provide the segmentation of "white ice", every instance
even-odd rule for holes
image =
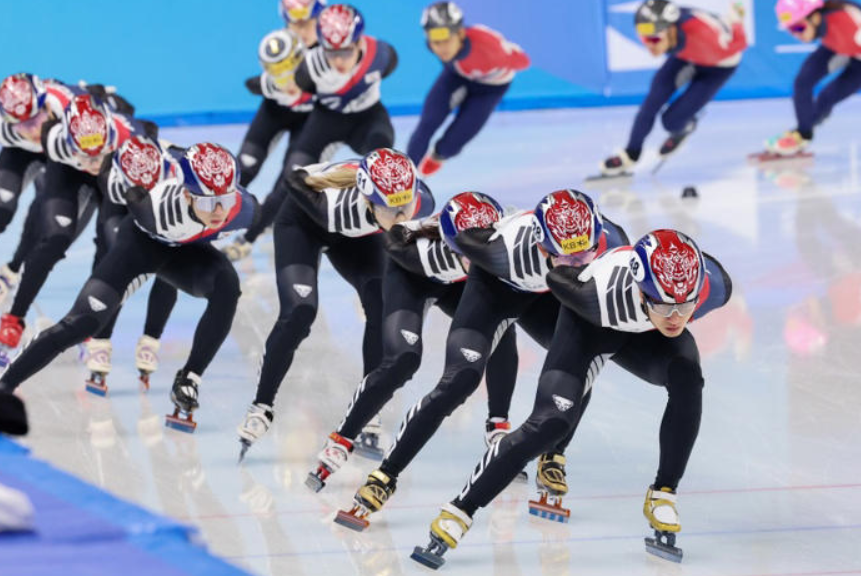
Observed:
[[[679,494],[684,562],[678,566],[645,554],[642,538],[650,533],[641,512],[644,493],[655,474],[658,455],[657,434],[666,394],[610,365],[598,379],[592,402],[568,454],[571,523],[564,525],[533,518],[526,512],[532,486],[514,485],[482,512],[460,547],[449,552],[441,574],[550,575],[585,574],[714,576],[861,574],[861,249],[861,202],[858,155],[861,100],[839,106],[814,141],[815,160],[760,169],[745,162],[764,139],[793,125],[791,105],[787,99],[713,103],[687,146],[652,178],[653,154],[647,155],[630,184],[588,188],[606,214],[636,237],[654,227],[675,227],[687,232],[724,263],[736,283],[732,302],[696,326],[706,380],[702,429]],[[250,451],[244,466],[236,466],[239,445],[235,429],[253,397],[261,349],[277,313],[270,234],[257,243],[253,258],[240,264],[243,294],[232,333],[203,379],[197,431],[192,436],[163,428],[172,376],[182,365],[203,303],[182,294],[163,341],[162,365],[148,394],[138,393],[132,354],[142,327],[147,290],[140,290],[124,309],[116,328],[109,397],[103,399],[84,392],[85,369],[70,351],[21,387],[33,422],[26,444],[39,456],[123,498],[198,526],[211,551],[256,574],[376,574],[428,573],[408,558],[413,546],[427,543],[428,527],[441,505],[456,495],[482,452],[486,397],[483,387],[454,414],[401,477],[397,494],[364,534],[354,533],[331,523],[376,463],[356,457],[317,495],[302,484],[327,433],[337,425],[360,378],[361,322],[356,295],[327,263],[320,274],[321,310],[310,338],[302,345],[277,399],[274,429]],[[596,171],[598,162],[626,140],[634,108],[497,113],[481,135],[429,182],[440,203],[459,190],[483,190],[506,204],[530,209],[543,194],[562,187],[582,187],[582,178]],[[65,313],[85,279],[92,259],[91,235],[84,235],[54,271],[37,301],[42,314],[56,321]],[[448,319],[434,311],[427,326],[423,368],[383,412],[385,426],[393,433],[406,409],[433,386],[440,374]],[[511,413],[515,426],[529,413],[544,352],[521,333],[519,383]],[[164,129],[164,136],[182,145],[206,138],[237,149],[245,126]],[[250,189],[261,196],[268,192],[283,155],[283,142]],[[13,226],[3,237],[0,258],[11,256],[30,196],[28,192]],[[398,143],[404,145],[416,118],[396,118]],[[700,198],[681,200],[681,190],[695,185]],[[658,147],[662,131],[657,127],[649,145]]]

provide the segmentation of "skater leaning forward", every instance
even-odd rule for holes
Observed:
[[[648,93],[635,118],[627,145],[619,153],[604,160],[600,171],[605,178],[627,174],[641,157],[643,144],[650,131],[659,112],[682,86],[687,87],[661,114],[662,124],[669,134],[658,152],[662,160],[675,152],[696,127],[696,115],[715,95],[737,69],[747,42],[744,29],[738,14],[734,13],[727,20],[703,11],[681,7],[667,0],[646,0],[635,13],[635,26],[639,38],[653,56],[667,55],[667,59],[654,76]]]
[[[766,141],[766,153],[759,158],[765,160],[802,154],[813,138],[814,128],[825,120],[831,113],[834,106],[858,91],[861,86],[861,4],[845,1],[801,0],[779,0],[775,7],[779,25],[797,40],[807,43],[819,40],[820,44],[804,61],[794,81],[793,100],[797,127]],[[820,81],[835,70],[841,68],[841,72],[814,97],[814,89]]]
[[[477,510],[488,505],[526,463],[574,432],[579,421],[585,396],[603,366],[609,359],[647,382],[667,388],[668,399],[660,430],[660,456],[657,476],[645,495],[644,514],[657,535],[646,540],[649,551],[677,561],[681,559],[681,550],[675,547],[675,535],[681,528],[676,505],[676,489],[682,477],[698,433],[702,408],[703,377],[695,339],[686,328],[688,322],[724,305],[731,295],[731,280],[716,259],[701,252],[692,239],[677,231],[658,230],[644,236],[633,246],[619,248],[599,257],[588,268],[557,267],[548,274],[547,283],[562,303],[555,334],[540,376],[534,410],[522,426],[507,436],[481,459],[460,495],[444,507],[431,526],[431,544],[425,549],[417,548],[412,558],[434,568],[443,563],[442,554],[459,543]]]
[[[60,322],[39,334],[12,363],[0,379],[0,389],[11,391],[44,367],[63,351],[94,334],[115,315],[123,300],[153,274],[191,295],[208,299],[207,306],[198,324],[187,363],[177,374],[170,395],[176,408],[167,425],[191,432],[195,426],[190,414],[198,407],[198,389],[202,375],[229,333],[240,292],[238,277],[232,265],[210,242],[234,230],[248,228],[258,202],[238,185],[238,166],[234,157],[223,147],[208,142],[191,146],[182,156],[177,177],[162,181],[149,191],[141,187],[130,187],[126,197],[129,213],[120,224],[116,242],[96,266],[68,313]]]

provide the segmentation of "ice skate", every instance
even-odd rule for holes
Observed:
[[[222,247],[222,251],[230,261],[238,261],[250,256],[252,249],[252,244],[245,239],[244,235],[239,235],[233,242]]]
[[[748,155],[749,160],[756,162],[765,162],[806,158],[812,157],[812,153],[806,151],[806,147],[809,145],[810,141],[802,137],[799,132],[793,130],[771,138],[765,141],[765,151]]]
[[[645,516],[654,530],[654,536],[645,538],[646,551],[662,558],[675,562],[681,562],[683,551],[675,546],[676,535],[681,529],[679,517],[676,507],[677,494],[669,488],[664,487],[659,490],[650,485],[646,495],[643,511]]]
[[[485,424],[485,444],[488,449],[494,444],[511,432],[511,425],[509,421],[498,417],[492,417],[487,420]],[[525,482],[528,480],[528,474],[522,469],[514,480]]]
[[[422,178],[426,178],[434,174],[440,170],[445,160],[439,158],[433,153],[428,153],[420,162],[417,168],[418,175]]]
[[[274,413],[272,407],[264,404],[257,403],[253,403],[248,408],[244,422],[237,429],[241,446],[239,461],[241,463],[247,451],[251,446],[255,442],[267,432],[274,418]]]
[[[349,455],[354,449],[355,444],[351,441],[341,436],[335,432],[332,432],[327,439],[325,446],[318,455],[319,462],[315,471],[309,473],[306,479],[306,486],[318,493],[325,485],[325,480],[347,462]]]
[[[85,383],[88,392],[101,396],[106,396],[108,389],[106,382],[106,378],[111,369],[111,361],[112,347],[109,339],[103,339],[91,338],[85,341],[86,355],[86,366],[90,373],[88,378]]]
[[[149,390],[150,386],[150,375],[158,369],[159,359],[158,354],[160,347],[160,341],[147,335],[142,335],[137,343],[135,353],[135,364],[139,374],[139,381],[143,390]]]
[[[199,407],[198,398],[198,390],[200,383],[200,376],[191,372],[180,370],[177,374],[171,390],[170,397],[175,406],[173,414],[166,416],[166,426],[180,431],[191,433],[195,431],[197,423],[192,418],[192,412]]]
[[[695,130],[697,126],[697,119],[691,119],[681,132],[670,134],[662,144],[659,150],[659,161],[652,170],[653,175],[657,173],[669,157],[678,151],[686,140]]]
[[[452,504],[446,504],[442,508],[438,517],[432,522],[430,530],[430,542],[426,548],[416,547],[411,555],[412,559],[425,566],[435,570],[442,566],[445,562],[443,556],[449,548],[454,549],[471,526],[472,520],[467,514]]]
[[[353,442],[353,450],[358,455],[370,459],[378,461],[382,461],[384,452],[382,444],[382,422],[379,413],[367,424]]]
[[[634,176],[631,170],[636,163],[628,154],[625,150],[620,150],[617,154],[606,159],[600,164],[600,174],[590,176],[585,179],[586,182],[593,182],[611,179],[628,178]]]
[[[15,351],[19,344],[25,327],[24,320],[11,314],[4,314],[0,319],[0,369],[5,368],[11,361]]]
[[[19,274],[15,273],[5,264],[0,270],[0,305],[2,305],[5,300],[14,290],[17,286],[19,279]]]
[[[391,478],[380,470],[375,470],[369,476],[365,484],[359,489],[354,497],[353,507],[349,512],[340,510],[335,519],[335,523],[360,532],[367,528],[370,522],[366,519],[371,513],[379,511],[396,490],[396,480]]]
[[[543,518],[563,523],[567,523],[570,517],[570,510],[562,506],[562,497],[567,494],[568,490],[565,471],[565,456],[561,454],[544,454],[539,459],[537,469],[536,484],[539,494],[539,500],[530,500],[528,504],[530,514]]]

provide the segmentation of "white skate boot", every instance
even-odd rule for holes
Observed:
[[[111,362],[112,346],[109,339],[103,339],[91,338],[85,342],[86,352],[86,367],[90,371],[90,375],[86,383],[86,390],[94,394],[101,396],[106,396],[108,390],[106,382],[106,377],[111,369]]]
[[[645,537],[646,550],[650,553],[674,562],[681,562],[683,551],[675,546],[676,535],[681,529],[679,516],[676,507],[677,495],[672,489],[665,487],[658,489],[650,485],[646,495],[643,511],[645,516],[654,530],[654,537]]]
[[[159,361],[158,353],[160,348],[160,341],[147,335],[142,335],[137,343],[135,353],[135,363],[136,367],[139,372],[139,381],[144,390],[148,390],[150,386],[150,375],[158,369]]]
[[[488,449],[493,445],[511,432],[511,425],[509,421],[500,417],[491,417],[486,420],[485,429],[485,444]],[[525,470],[521,470],[518,474],[515,480],[526,482],[528,479],[528,475]]]
[[[237,429],[241,446],[239,461],[241,463],[247,451],[251,446],[255,442],[267,432],[274,418],[274,413],[272,407],[264,404],[253,403],[248,408],[244,422]]]
[[[17,285],[19,280],[19,274],[15,273],[5,264],[0,270],[0,306],[4,302],[7,297],[13,292]]]
[[[416,547],[411,555],[412,559],[432,569],[437,569],[445,563],[443,555],[449,548],[455,549],[472,524],[472,519],[464,512],[450,503],[442,507],[440,514],[431,524],[430,533],[430,543],[426,548]]]
[[[599,176],[587,178],[587,180],[598,180],[610,178],[615,178],[628,177],[632,176],[631,170],[636,163],[628,154],[626,150],[621,149],[614,155],[604,160],[600,165],[600,172]]]
[[[332,432],[327,439],[326,443],[321,451],[318,455],[318,464],[315,471],[309,473],[306,479],[306,486],[318,493],[325,485],[325,480],[347,462],[349,455],[354,450],[354,442],[341,436],[336,432]]]
[[[363,429],[356,438],[353,443],[353,447],[356,454],[363,457],[374,460],[379,461],[383,460],[383,447],[382,436],[383,432],[381,416],[378,413]]]

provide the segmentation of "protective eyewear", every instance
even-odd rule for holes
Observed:
[[[225,212],[230,211],[236,203],[237,199],[235,192],[214,196],[203,196],[191,195],[195,206],[200,211],[209,213],[214,212],[219,205],[220,205]]]
[[[566,266],[579,267],[587,265],[593,261],[597,252],[597,244],[591,248],[587,250],[565,255],[559,255],[553,257],[554,266]]]
[[[337,58],[346,59],[352,57],[357,49],[357,45],[352,45],[346,48],[337,49],[333,49],[325,48],[324,51],[326,58]]]
[[[689,315],[695,311],[698,299],[682,303],[677,303],[671,304],[659,302],[655,302],[649,298],[646,298],[645,301],[650,310],[660,317],[670,318],[674,311],[679,314],[679,316],[684,317]]]
[[[806,19],[801,21],[790,25],[788,27],[789,32],[795,34],[801,34],[805,32],[808,26]]]

